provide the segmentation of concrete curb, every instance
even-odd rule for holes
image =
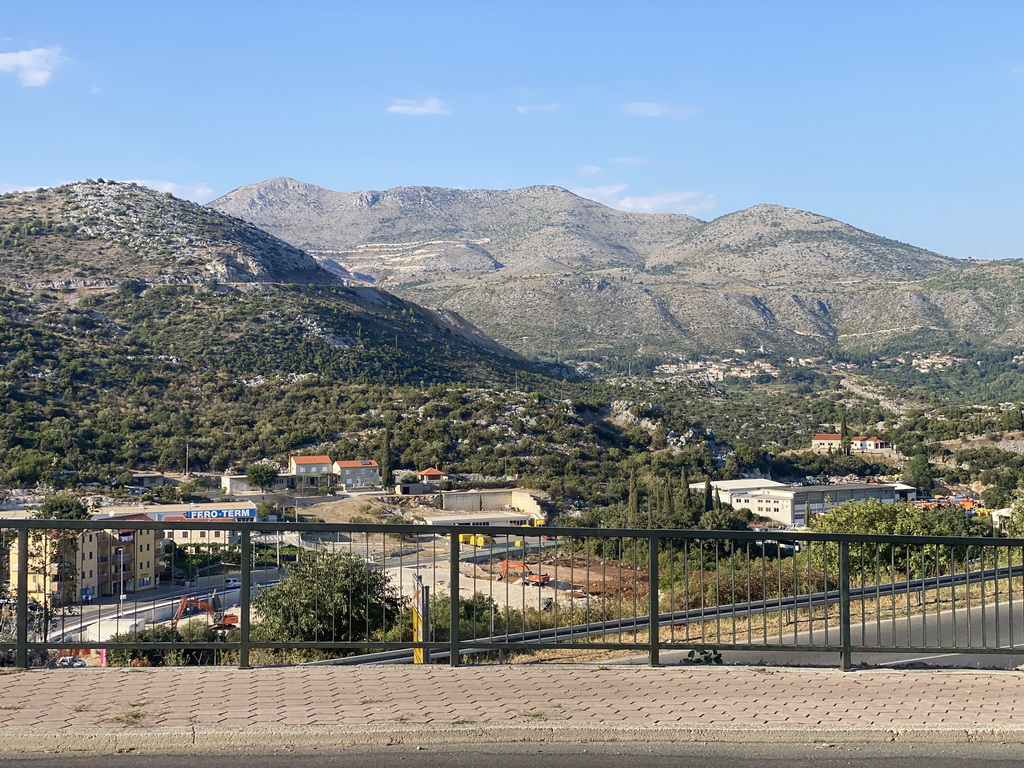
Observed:
[[[340,748],[359,746],[427,746],[525,743],[710,743],[807,744],[868,743],[993,743],[1024,744],[1024,726],[994,728],[926,726],[904,728],[808,726],[737,727],[641,726],[636,727],[581,725],[557,725],[412,726],[350,727],[317,726],[232,728],[190,727],[103,729],[56,729],[0,728],[0,754],[76,752],[105,754],[133,750],[149,752],[203,752],[283,749]]]

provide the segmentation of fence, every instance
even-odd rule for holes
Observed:
[[[0,659],[20,667],[55,663],[56,655],[98,653],[105,662],[120,664],[254,664],[307,662],[354,663],[445,660],[456,666],[467,654],[482,658],[546,649],[642,652],[654,666],[665,651],[692,650],[700,661],[731,651],[836,653],[842,669],[850,669],[853,654],[1024,654],[1024,539],[897,537],[815,533],[455,526],[451,525],[228,522],[107,521],[8,520],[0,528],[0,566],[10,574],[10,585],[0,597]]]

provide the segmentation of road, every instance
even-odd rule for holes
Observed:
[[[105,755],[45,754],[0,758],[0,765],[9,768],[41,768],[59,763],[64,768],[164,768],[169,765],[186,768],[295,768],[313,767],[359,768],[518,768],[620,768],[624,765],[639,765],[645,768],[761,768],[772,764],[795,768],[838,768],[842,766],[878,765],[887,768],[961,768],[965,763],[985,768],[1016,768],[1024,759],[1024,746],[1016,744],[931,744],[925,743],[817,744],[522,744],[455,745],[438,747],[392,746],[371,748],[280,750],[261,752],[198,752],[109,754]]]
[[[1024,663],[1024,602],[1016,601],[936,612],[933,605],[925,616],[886,617],[878,622],[861,615],[854,604],[851,631],[853,645],[881,649],[877,651],[853,653],[853,665],[876,666],[923,665],[934,664],[947,667],[1012,669]],[[832,666],[838,665],[838,653],[830,651],[798,650],[775,650],[771,646],[780,642],[778,634],[769,636],[765,650],[722,650],[724,663],[751,666],[797,665]],[[784,628],[782,643],[801,646],[840,644],[839,627],[832,623],[827,634],[821,629],[809,632],[791,624]],[[885,651],[886,647],[922,645],[926,638],[929,645],[962,648],[988,646],[1005,648],[1007,653],[996,655],[942,652],[896,653]],[[682,664],[688,651],[662,651],[660,661],[664,664]],[[636,655],[609,663],[647,664],[648,656]],[[682,638],[684,630],[676,628],[677,637]],[[732,625],[723,620],[723,630]]]
[[[66,638],[70,641],[76,641],[84,631],[88,639],[99,642],[119,633],[128,632],[155,621],[167,621],[172,617],[183,596],[208,598],[216,590],[224,608],[238,603],[240,591],[236,588],[227,590],[215,583],[200,587],[166,587],[151,591],[128,594],[125,603],[120,606],[109,598],[98,604],[79,606],[71,613],[57,618],[49,633],[49,640],[59,642]],[[253,571],[253,584],[265,586],[275,583],[279,578],[276,569]],[[232,572],[221,577],[210,577],[223,584],[223,578],[238,575]]]

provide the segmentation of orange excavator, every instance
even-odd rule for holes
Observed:
[[[182,597],[177,609],[170,623],[171,630],[176,629],[179,620],[185,615],[193,611],[205,611],[212,620],[211,628],[215,630],[225,630],[238,625],[238,617],[234,615],[226,615],[220,604],[220,600],[215,591],[211,595],[209,601],[202,598],[186,596]]]
[[[545,573],[534,573],[531,568],[521,561],[506,560],[503,561],[502,569],[496,580],[500,581],[506,578],[510,571],[517,571],[522,573],[524,582],[538,587],[548,583],[550,579],[549,575]]]

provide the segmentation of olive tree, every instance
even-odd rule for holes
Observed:
[[[258,487],[265,493],[277,481],[279,474],[278,469],[272,465],[261,463],[249,465],[246,470],[246,481],[248,485]]]
[[[360,558],[350,554],[318,551],[303,551],[298,554],[295,563],[289,566],[287,578],[260,591],[253,600],[253,609],[261,617],[253,632],[253,638],[263,642],[342,641],[378,639],[397,619],[403,602],[383,570],[371,568]]]

